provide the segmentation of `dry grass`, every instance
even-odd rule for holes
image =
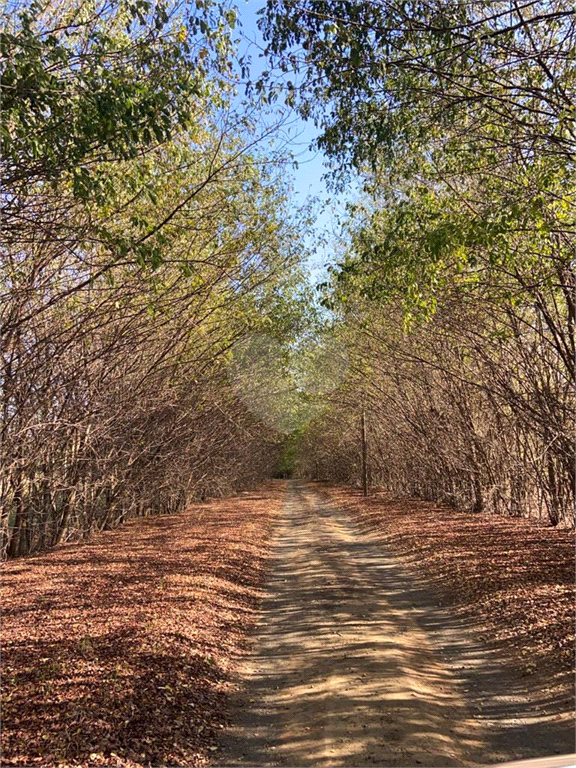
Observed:
[[[207,764],[216,731],[222,727],[231,666],[253,622],[266,565],[271,521],[283,498],[284,483],[276,482],[259,491],[196,506],[181,514],[134,521],[112,532],[99,534],[85,544],[64,546],[47,555],[13,561],[3,565],[2,618],[2,765],[84,766],[89,765],[146,766]]]

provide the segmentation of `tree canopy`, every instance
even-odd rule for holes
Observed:
[[[323,299],[336,314],[357,358],[358,381],[337,408],[348,408],[347,421],[357,419],[355,388],[362,388],[377,414],[374,451],[386,451],[377,462],[385,484],[465,506],[527,508],[542,492],[552,521],[567,514],[573,491],[571,440],[574,372],[574,83],[575,12],[563,2],[346,2],[339,0],[269,0],[261,22],[271,58],[279,69],[292,77],[287,100],[322,130],[317,143],[333,161],[335,185],[342,190],[352,172],[361,175],[364,194],[349,210],[348,221]],[[509,465],[496,449],[506,424],[510,428]],[[311,442],[326,444],[319,433]],[[518,499],[517,483],[526,485]],[[353,463],[346,459],[346,477]]]
[[[270,66],[241,102],[238,92],[247,68],[235,45],[236,10],[230,2],[153,3],[146,0],[26,0],[3,11],[0,44],[3,58],[1,307],[3,376],[2,431],[5,470],[1,487],[4,554],[16,557],[139,515],[180,509],[192,499],[232,491],[289,468],[329,480],[360,482],[359,422],[365,414],[372,481],[395,492],[439,499],[463,508],[545,516],[554,524],[567,520],[574,495],[572,464],[574,357],[574,39],[576,13],[561,0],[425,1],[267,0],[260,21]],[[357,178],[362,192],[348,207],[317,306],[306,270],[314,217],[294,205],[288,158],[279,141],[283,118],[273,104],[280,92],[289,108],[315,122],[336,193]]]

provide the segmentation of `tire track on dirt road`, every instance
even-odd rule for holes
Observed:
[[[276,543],[268,590],[250,653],[240,666],[241,690],[233,703],[232,725],[222,736],[219,765],[288,766],[414,766],[476,765],[534,755],[515,752],[514,738],[509,746],[493,724],[483,723],[477,700],[467,695],[458,671],[458,659],[446,649],[466,646],[470,639],[450,625],[450,616],[438,603],[433,592],[417,584],[393,557],[387,556],[381,542],[361,532],[346,514],[332,507],[313,487],[292,481],[276,531]],[[550,733],[548,745],[545,725],[542,737],[530,747],[535,756],[552,753],[554,745],[571,752],[569,742]],[[467,659],[471,667],[482,665],[481,653]],[[430,630],[430,615],[443,630]],[[447,645],[445,632],[452,632]]]

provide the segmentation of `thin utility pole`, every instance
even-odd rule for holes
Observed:
[[[362,408],[361,417],[361,433],[362,455],[362,472],[363,494],[366,498],[368,494],[368,479],[367,456],[366,426],[365,410]]]

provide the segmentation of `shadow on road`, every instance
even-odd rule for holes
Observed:
[[[573,751],[574,733],[570,715],[557,717],[567,704],[527,689],[527,681],[508,674],[494,650],[475,638],[474,631],[462,618],[442,607],[429,587],[387,555],[379,541],[359,532],[351,521],[308,486],[292,483],[278,528],[275,561],[260,624],[253,640],[253,649],[243,668],[243,690],[235,704],[233,727],[223,736],[221,765],[344,765],[421,766],[476,765]]]

